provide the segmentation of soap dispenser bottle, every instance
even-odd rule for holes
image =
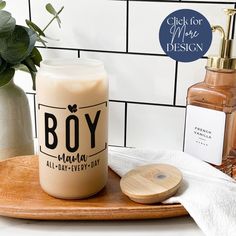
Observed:
[[[232,47],[233,17],[236,12],[236,9],[225,9],[225,12],[228,18],[226,31],[220,26],[212,26],[212,32],[219,31],[222,37],[220,52],[219,56],[210,56],[207,61],[205,80],[192,86],[188,90],[187,98],[186,119],[185,128],[184,151],[215,166],[216,167],[236,179],[236,58],[232,58]]]

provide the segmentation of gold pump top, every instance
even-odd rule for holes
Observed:
[[[236,9],[226,9],[224,10],[227,16],[227,21],[226,32],[220,25],[212,26],[212,30],[213,32],[218,31],[221,33],[221,37],[222,37],[221,41],[220,52],[219,56],[209,56],[207,63],[207,67],[213,69],[224,69],[235,70],[236,68],[236,58],[232,58],[232,49],[233,43],[232,34],[234,25],[233,22],[233,18],[236,13]]]

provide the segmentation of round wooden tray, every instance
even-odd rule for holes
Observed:
[[[38,177],[38,158],[35,156],[23,156],[13,158],[0,162],[0,215],[17,218],[51,220],[103,220],[146,219],[163,218],[187,215],[187,211],[179,204],[167,205],[160,204],[150,205],[144,205],[133,202],[121,192],[119,183],[121,178],[109,169],[109,179],[105,188],[99,193],[93,197],[83,200],[63,200],[54,198],[46,194],[40,187]]]

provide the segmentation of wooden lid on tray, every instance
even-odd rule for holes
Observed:
[[[170,165],[164,164],[153,164],[149,165],[146,165],[138,167],[130,171],[121,178],[120,185],[121,189],[123,193],[129,197],[133,201],[145,204],[150,204],[154,203],[161,202],[175,194],[180,186],[182,179],[182,175],[180,171],[175,167]]]

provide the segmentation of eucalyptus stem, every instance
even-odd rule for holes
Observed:
[[[50,21],[44,28],[42,31],[45,32],[46,29],[50,26],[53,21],[57,18],[64,8],[63,6],[60,10]],[[59,26],[60,28],[60,25]]]
[[[57,18],[58,14],[54,16],[51,20],[44,28],[42,31],[45,32],[45,31],[56,18]]]

